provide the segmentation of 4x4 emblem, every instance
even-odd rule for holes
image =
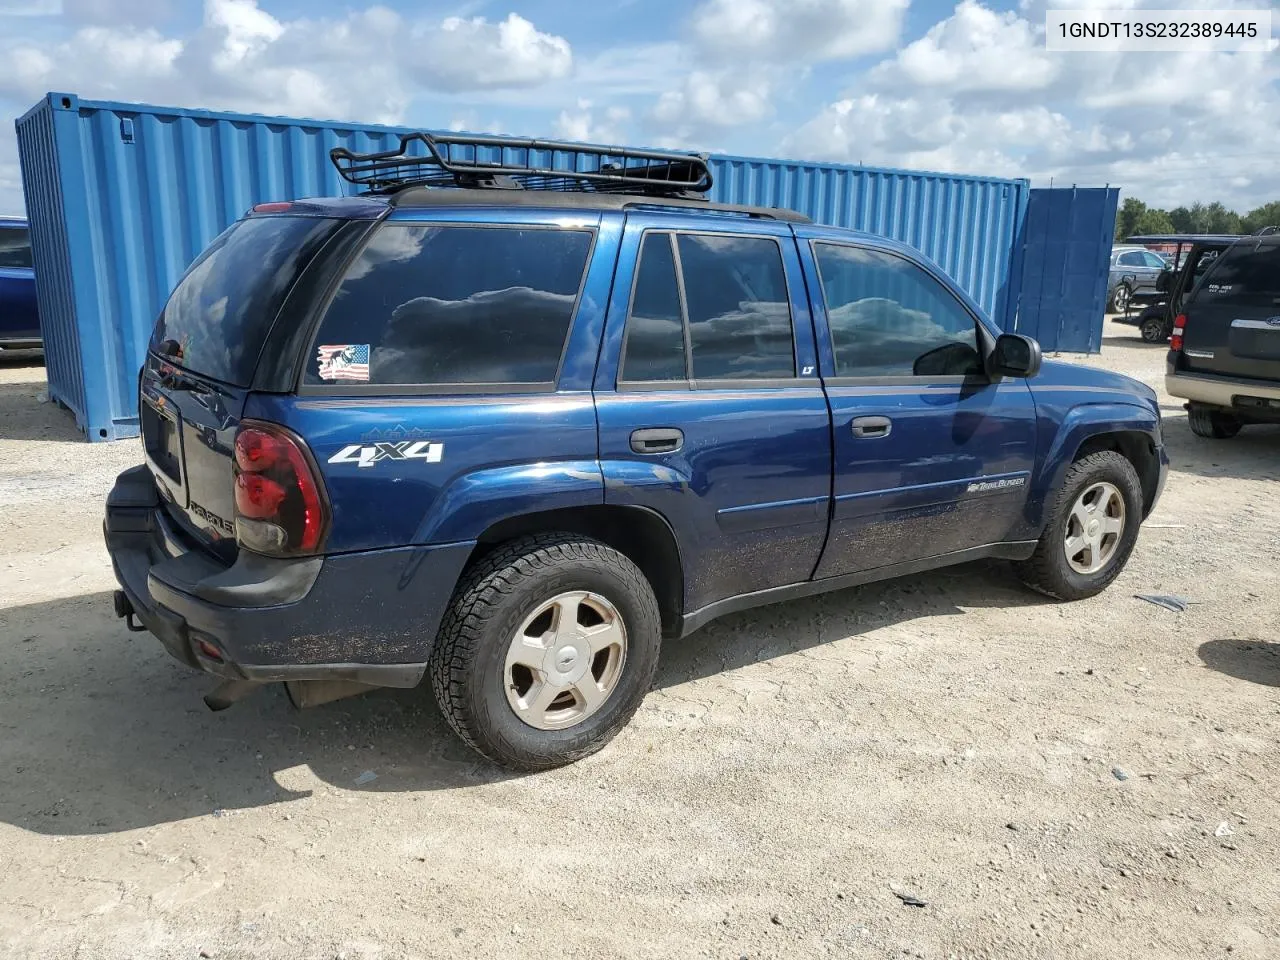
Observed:
[[[444,444],[438,442],[416,441],[407,442],[379,442],[365,445],[355,444],[346,446],[336,454],[328,459],[328,463],[337,464],[355,463],[361,468],[369,468],[384,460],[419,460],[429,463],[437,463],[442,460]]]

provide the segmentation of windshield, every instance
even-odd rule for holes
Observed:
[[[176,287],[157,322],[150,348],[183,368],[235,386],[247,386],[251,382],[260,352],[282,303],[300,272],[339,224],[338,220],[310,217],[271,216],[241,220],[219,235],[193,264]]]
[[[1222,254],[1204,279],[1197,299],[1215,303],[1261,306],[1280,305],[1280,245],[1243,241],[1236,244]]]

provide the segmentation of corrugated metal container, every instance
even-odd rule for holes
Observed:
[[[183,271],[210,240],[257,202],[348,192],[327,156],[339,144],[359,153],[392,148],[403,129],[82,100],[71,94],[50,93],[16,123],[31,231],[51,397],[71,409],[92,440],[137,436],[136,380],[153,320]],[[1018,297],[1010,284],[1010,265],[1026,203],[1028,182],[734,157],[714,157],[714,200],[790,208],[826,224],[856,228],[911,243],[939,263],[1000,323],[1009,324]]]

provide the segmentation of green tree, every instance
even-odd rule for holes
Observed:
[[[1280,226],[1280,201],[1273,201],[1251,211],[1242,218],[1241,223],[1242,232],[1251,233],[1268,226]]]
[[[1125,198],[1117,217],[1114,237],[1117,241],[1122,241],[1137,232],[1135,228],[1139,219],[1148,209],[1145,203],[1133,197]]]
[[[1183,233],[1190,233],[1195,232],[1194,229],[1191,211],[1185,206],[1180,206],[1170,211],[1169,216],[1174,228],[1174,232]]]
[[[1169,213],[1160,209],[1148,208],[1139,217],[1130,235],[1146,235],[1175,233],[1176,229]]]
[[[1215,202],[1203,207],[1204,217],[1202,231],[1207,233],[1232,234],[1241,232],[1241,218],[1237,213],[1228,209],[1220,202]]]

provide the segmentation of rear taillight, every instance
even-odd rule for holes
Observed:
[[[1183,348],[1183,338],[1187,319],[1185,314],[1181,314],[1176,317],[1174,322],[1172,334],[1170,338],[1170,348],[1175,352],[1180,352]]]
[[[245,420],[236,436],[234,468],[237,542],[255,552],[280,556],[315,553],[321,545],[328,523],[328,509],[319,474],[304,443],[285,428],[274,424]]]

